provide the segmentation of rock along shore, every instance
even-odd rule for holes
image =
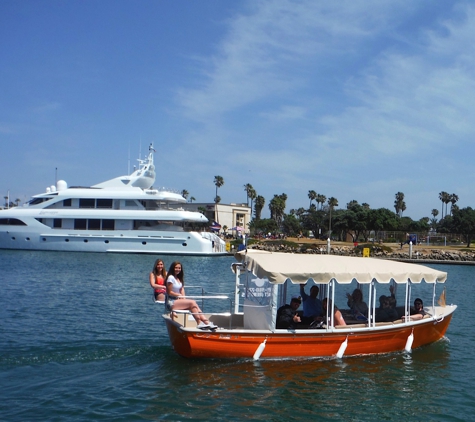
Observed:
[[[403,261],[425,263],[439,263],[468,264],[475,265],[475,251],[465,251],[454,249],[441,249],[422,246],[415,246],[412,250],[412,259],[409,254],[409,250],[407,246],[403,249],[385,246],[373,245],[350,246],[344,245],[331,245],[330,254],[334,255],[351,256],[363,256],[363,248],[369,247],[371,257]],[[249,249],[256,249],[277,252],[316,254],[327,254],[327,245],[305,244],[297,244],[297,246],[292,246],[284,242],[280,243],[276,242],[261,242],[248,246]]]

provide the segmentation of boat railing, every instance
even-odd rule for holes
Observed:
[[[200,307],[202,314],[206,314],[213,323],[223,326],[222,325],[224,321],[231,329],[232,319],[233,300],[232,295],[222,294],[216,294],[213,292],[206,292],[203,286],[199,286],[187,285],[186,288],[187,292],[192,291],[192,294],[186,294],[185,298],[195,300]],[[180,323],[185,327],[189,326],[187,315],[192,315],[193,313],[188,310],[174,310],[173,313],[182,315]],[[207,312],[207,308],[210,307],[208,302],[213,302],[212,309],[217,309],[219,311]],[[166,301],[164,303],[166,313],[172,313],[168,307]],[[218,301],[224,304],[221,306],[214,306],[217,300]],[[195,321],[193,320],[193,326]]]

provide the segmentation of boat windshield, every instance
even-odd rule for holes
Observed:
[[[30,206],[37,205],[50,200],[54,198],[50,197],[42,197],[40,198],[34,198],[27,202],[28,205]]]

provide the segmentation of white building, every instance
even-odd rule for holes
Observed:
[[[224,204],[218,203],[216,206],[216,214],[215,211],[215,203],[197,203],[193,202],[180,205],[186,210],[195,211],[201,211],[202,209],[206,209],[204,214],[210,222],[210,227],[214,221],[218,222],[222,228],[227,227],[226,234],[236,234],[236,229],[233,233],[233,228],[238,227],[242,228],[242,233],[248,234],[249,232],[248,224],[251,220],[251,208],[245,204],[237,204],[233,203],[229,204]],[[219,232],[222,233],[223,229]]]

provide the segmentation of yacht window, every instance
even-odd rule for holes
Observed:
[[[53,198],[46,198],[42,197],[44,198],[35,198],[29,201],[28,204],[31,205],[37,205],[49,200]]]
[[[84,198],[80,198],[82,199],[79,199],[79,208],[95,208],[95,199]]]
[[[125,206],[128,207],[137,207],[137,204],[135,200],[126,200],[125,202]]]
[[[4,219],[0,219],[0,225],[7,225],[22,226],[26,226],[26,224],[22,221],[18,219],[14,218],[2,218]]]
[[[102,220],[102,230],[114,230],[115,228],[115,220],[111,220],[105,219],[106,220]]]
[[[70,197],[69,199],[67,199],[63,200],[63,207],[71,207],[72,205],[72,201]]]
[[[62,228],[62,219],[54,219],[53,222],[53,228]]]
[[[88,221],[88,229],[91,230],[100,230],[101,220],[99,219],[91,219],[89,220]]]
[[[74,222],[74,229],[77,230],[82,230],[86,229],[87,224],[87,220],[85,219],[75,219]]]
[[[97,208],[105,208],[112,209],[113,204],[113,200],[111,199],[97,199]]]

